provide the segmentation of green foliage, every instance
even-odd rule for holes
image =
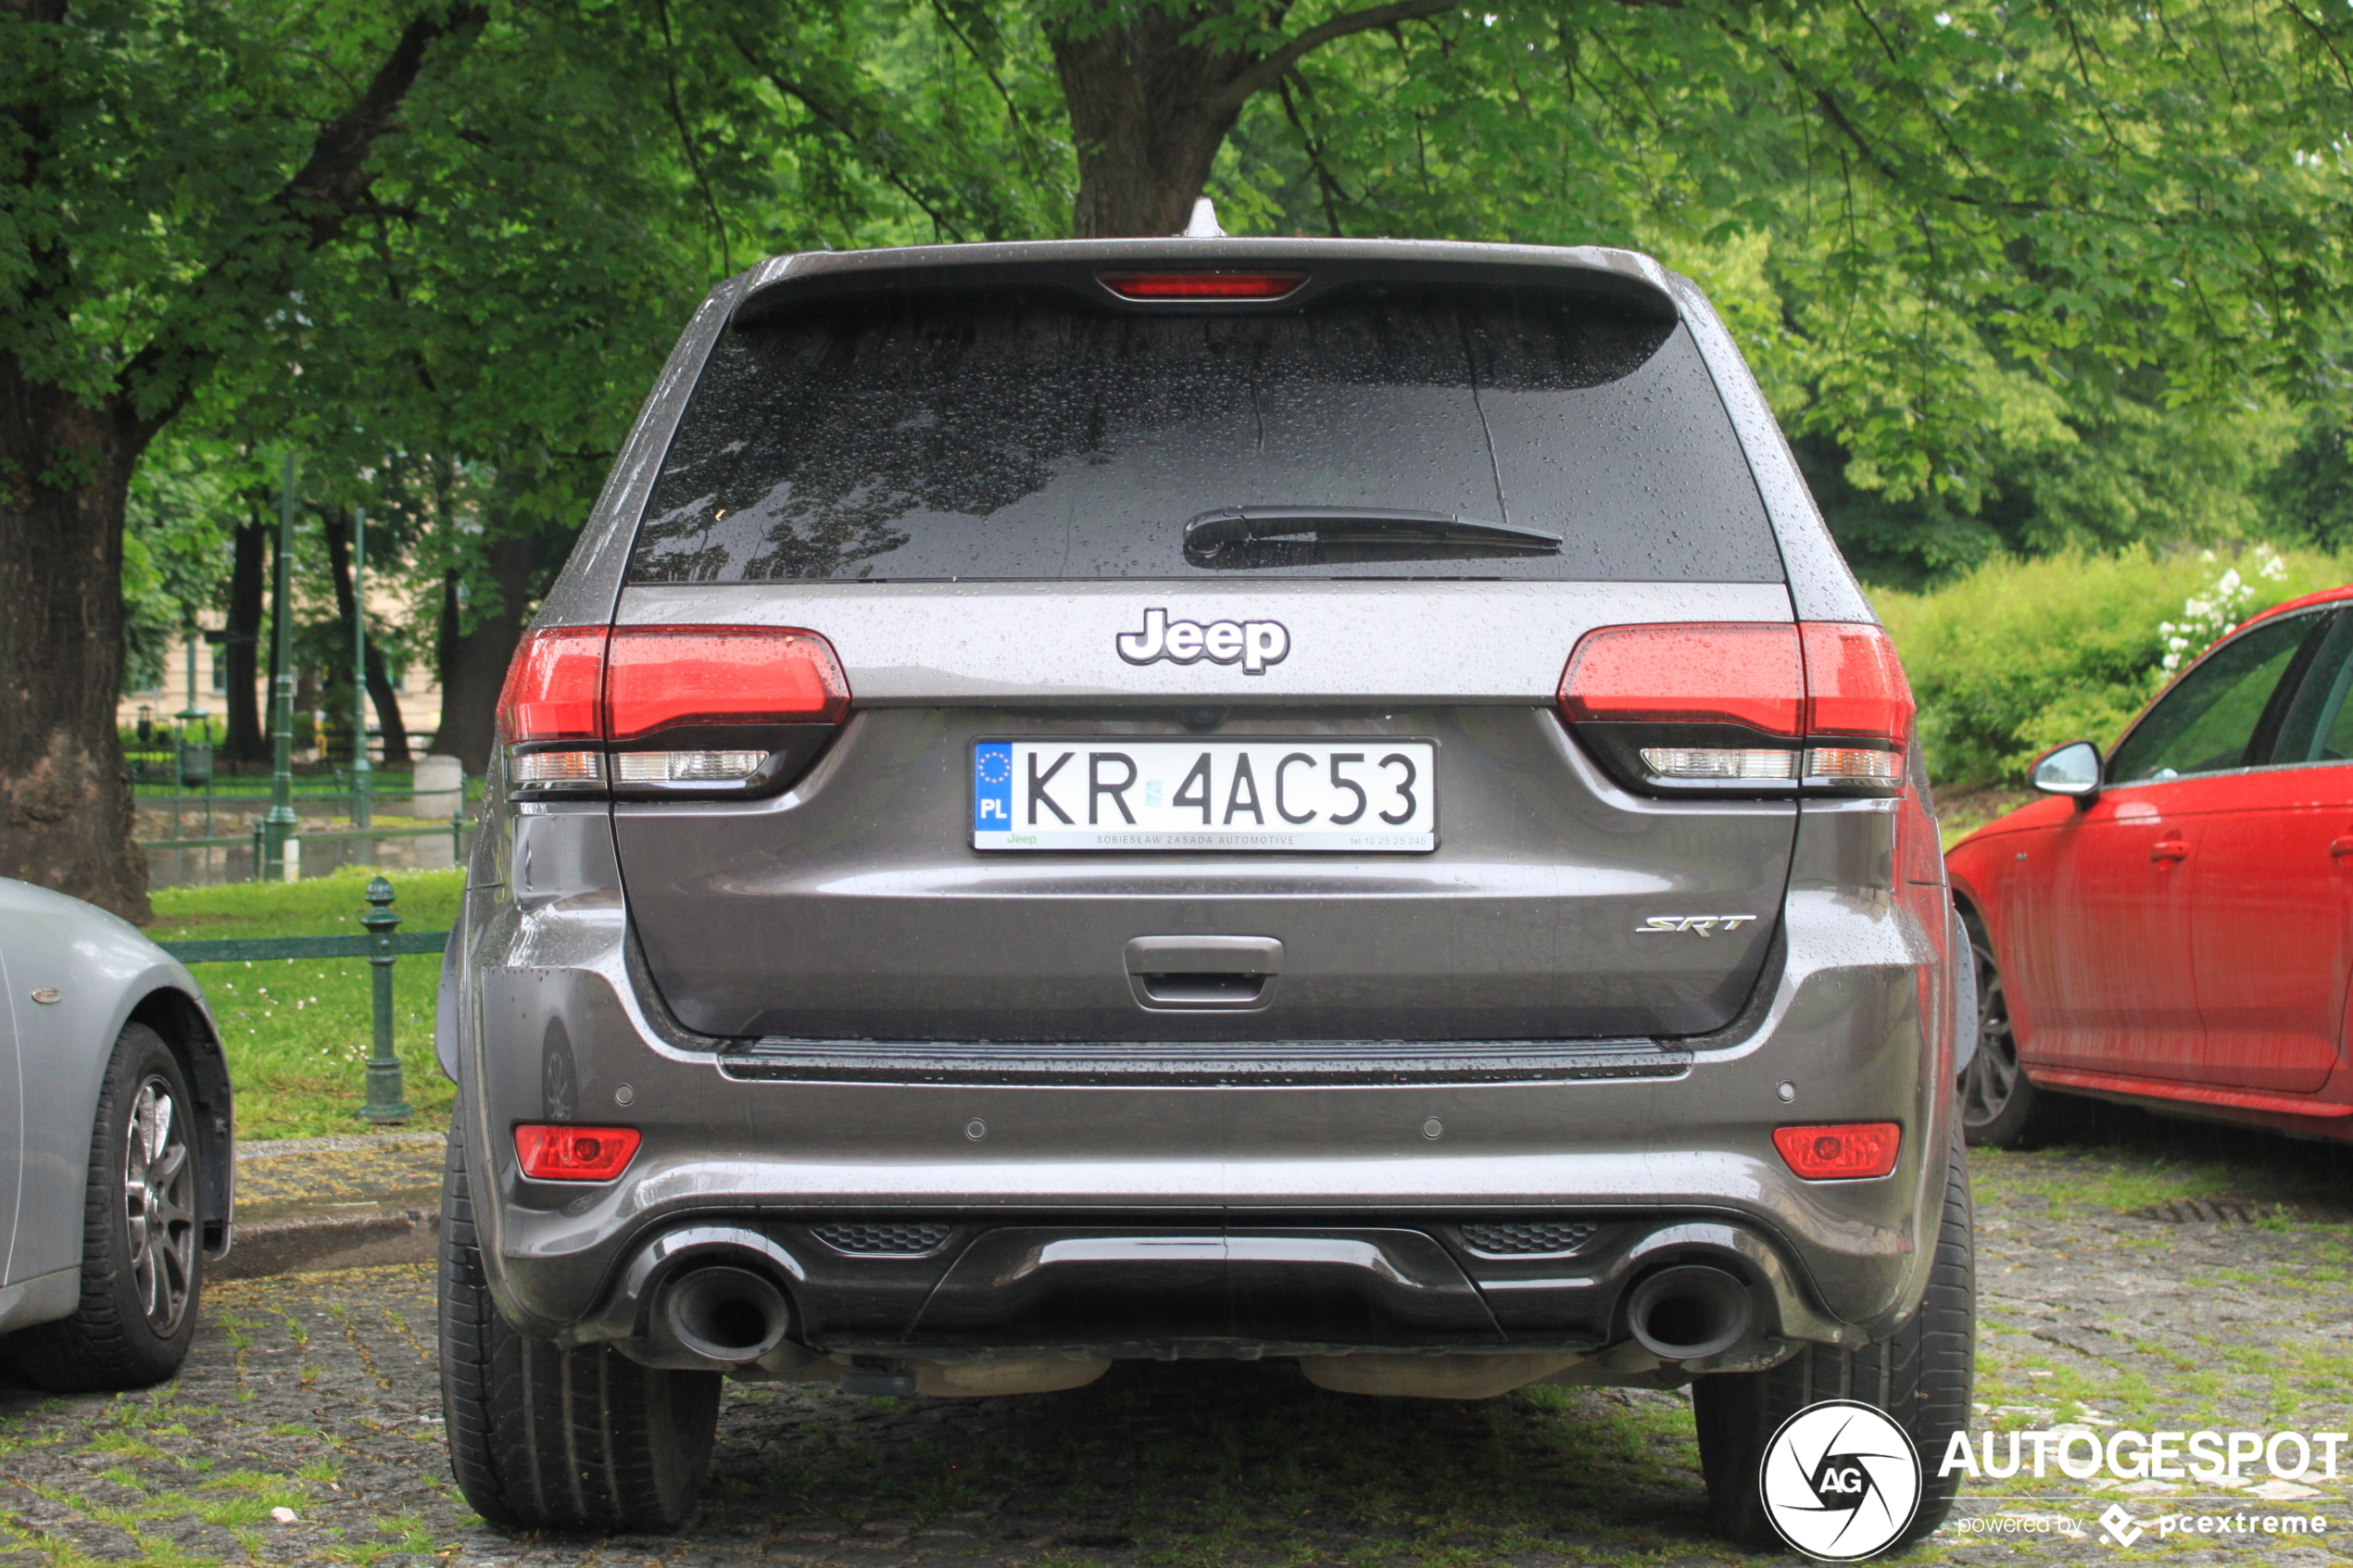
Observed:
[[[2304,549],[2286,551],[2275,575],[2260,569],[2267,554],[2259,547],[2234,558],[2191,550],[2164,555],[2140,549],[2105,556],[2070,551],[2037,560],[1995,557],[1944,588],[1923,594],[1881,591],[1871,596],[1903,659],[1919,707],[1919,732],[1931,776],[1943,787],[2020,781],[2031,759],[2052,746],[2085,737],[2107,748],[2166,679],[2168,657],[2192,656],[2235,621],[2290,597],[2353,579],[2353,560]]]
[[[215,602],[226,574],[228,537],[245,509],[235,487],[250,479],[238,455],[215,442],[167,441],[151,451],[132,479],[127,507],[122,574],[126,654],[121,689],[128,692],[156,689],[161,683],[170,644],[193,621],[198,609]]]
[[[2324,548],[2342,551],[2353,546],[2353,421],[2322,408],[2309,419],[2292,450],[2260,483],[2259,495],[2271,528],[2279,536],[2305,540]]]
[[[365,1095],[361,1070],[372,1041],[371,966],[361,960],[283,960],[197,966],[194,972],[221,1030],[237,1101],[237,1132],[241,1139],[323,1135],[360,1130],[354,1113]],[[152,896],[157,920],[146,934],[159,941],[357,934],[371,868],[349,867],[294,884],[239,884],[160,890]],[[433,1032],[440,959],[412,954],[395,961],[396,1048],[403,1066],[407,1095],[422,1127],[435,1127],[447,1120],[452,1090],[434,1061]],[[462,872],[383,871],[396,889],[396,908],[407,931],[448,930],[456,922],[463,884]]]
[[[2343,383],[2352,159],[2339,136],[2353,93],[2353,11],[2233,0],[2187,19],[2140,5],[1697,3],[1671,6],[1548,5],[1455,13],[1420,28],[1343,40],[1308,57],[1284,91],[1248,110],[1213,183],[1239,210],[1281,230],[1632,245],[1696,277],[1716,296],[1803,456],[1841,540],[1868,581],[1917,588],[2005,552],[2107,549],[2139,541],[2205,543],[2264,532],[2249,486],[2291,441],[2298,405]]]

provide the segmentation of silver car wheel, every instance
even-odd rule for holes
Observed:
[[[1960,1076],[1959,1086],[1963,1127],[1974,1131],[1992,1125],[2009,1107],[2021,1081],[2017,1047],[2008,1014],[2001,974],[1992,954],[1979,938],[1971,943],[1972,957],[1977,966],[1979,1006],[1977,1050]]]
[[[173,1335],[187,1309],[195,1275],[197,1232],[191,1159],[182,1120],[170,1085],[161,1076],[148,1076],[132,1099],[126,1139],[123,1184],[127,1239],[133,1286],[154,1333],[164,1338]]]

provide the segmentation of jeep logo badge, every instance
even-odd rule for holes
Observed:
[[[1191,621],[1170,621],[1165,608],[1146,608],[1142,631],[1117,633],[1114,640],[1120,659],[1139,667],[1164,659],[1179,664],[1191,664],[1204,658],[1221,666],[1240,662],[1244,674],[1259,675],[1287,657],[1290,638],[1284,624],[1271,621],[1220,621],[1204,625]]]

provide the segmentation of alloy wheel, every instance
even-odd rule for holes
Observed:
[[[142,1307],[156,1336],[168,1338],[176,1332],[188,1305],[195,1274],[197,1235],[192,1160],[185,1131],[170,1085],[159,1075],[147,1077],[133,1098],[125,1144],[124,1210],[132,1278]]]

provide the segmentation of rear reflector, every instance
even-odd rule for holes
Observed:
[[[598,709],[608,634],[604,626],[548,628],[531,633],[517,650],[504,683],[497,711],[498,732],[504,743],[601,739]]]
[[[1790,1168],[1802,1178],[1813,1180],[1873,1178],[1887,1175],[1894,1167],[1900,1145],[1900,1125],[1893,1122],[1784,1127],[1774,1130],[1774,1143]]]
[[[515,1128],[516,1151],[524,1176],[539,1180],[601,1182],[616,1178],[629,1164],[640,1144],[642,1135],[636,1129],[523,1123]]]
[[[1563,715],[1571,721],[1738,723],[1775,735],[1799,735],[1806,690],[1797,629],[1791,624],[1686,624],[1605,627],[1587,633],[1572,655],[1558,696]]]
[[[686,724],[839,723],[847,714],[849,690],[837,660],[826,640],[808,632],[771,627],[626,627],[614,631],[604,686],[608,738],[620,742]]]
[[[1306,280],[1304,273],[1248,271],[1191,271],[1188,272],[1110,272],[1099,274],[1099,281],[1120,297],[1139,300],[1275,299],[1290,294]]]

